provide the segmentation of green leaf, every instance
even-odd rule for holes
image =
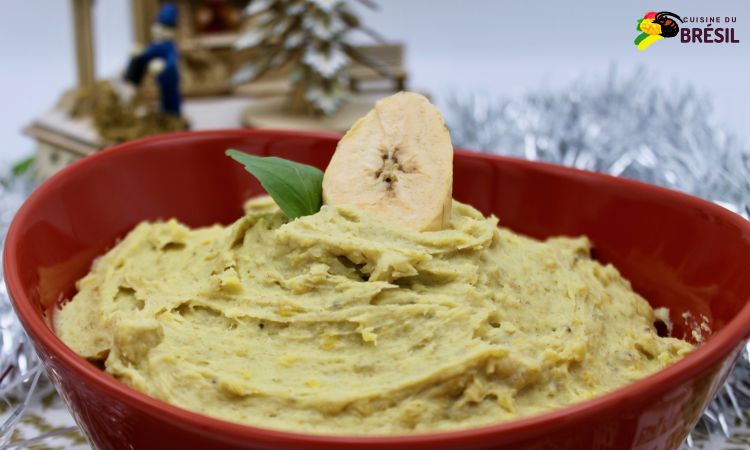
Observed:
[[[642,22],[645,19],[638,19],[637,22],[636,31],[641,31],[640,28],[640,26]]]
[[[245,166],[245,169],[258,179],[263,187],[290,219],[317,213],[322,205],[322,188],[323,172],[312,166],[276,157],[259,157],[235,150],[226,150],[227,155]]]
[[[12,166],[12,174],[15,176],[19,176],[29,171],[31,168],[35,160],[34,156],[30,156],[18,162]]]

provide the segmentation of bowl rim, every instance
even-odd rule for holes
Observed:
[[[549,430],[601,413],[616,405],[626,404],[651,391],[662,391],[708,370],[738,347],[750,334],[750,302],[746,303],[738,314],[702,345],[669,367],[606,394],[551,411],[510,421],[457,430],[388,435],[319,434],[287,431],[240,424],[196,413],[151,397],[126,385],[89,363],[64,344],[47,325],[22,288],[21,275],[14,262],[17,258],[21,227],[33,214],[36,204],[65,181],[67,176],[87,166],[118,157],[123,153],[137,151],[145,144],[196,138],[259,137],[278,139],[294,137],[325,139],[338,139],[342,134],[333,133],[284,130],[256,130],[229,129],[171,133],[131,141],[102,150],[79,160],[60,171],[38,186],[20,208],[9,227],[4,248],[3,265],[9,296],[23,327],[33,338],[35,345],[41,345],[83,379],[123,401],[150,414],[163,416],[179,427],[206,432],[214,431],[229,439],[257,439],[281,443],[383,446],[397,444],[427,445],[479,439],[500,434],[520,440],[544,426]],[[608,184],[617,184],[640,191],[644,191],[700,209],[737,227],[745,238],[750,239],[750,222],[723,207],[684,193],[634,180],[547,163],[460,149],[456,149],[455,154],[483,160],[498,161],[518,167],[534,168],[550,174],[581,178]]]

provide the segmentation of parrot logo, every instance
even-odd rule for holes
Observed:
[[[645,14],[643,18],[637,21],[638,24],[636,30],[642,32],[635,38],[634,43],[639,50],[644,50],[654,43],[664,38],[670,38],[676,36],[679,32],[678,20],[681,24],[683,21],[678,15],[667,11],[661,12],[649,12]]]

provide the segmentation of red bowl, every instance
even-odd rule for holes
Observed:
[[[686,195],[642,183],[552,165],[461,151],[456,151],[454,197],[500,217],[503,225],[530,236],[587,235],[594,241],[596,258],[614,264],[653,305],[670,307],[675,336],[685,337],[695,321],[704,317],[712,329],[705,344],[673,366],[605,396],[545,414],[511,422],[461,431],[386,437],[331,436],[290,433],[243,426],[192,413],[137,392],[83,360],[58,339],[49,325],[49,313],[60,300],[74,295],[74,282],[88,272],[92,260],[110,247],[140,221],[175,217],[191,226],[228,223],[241,216],[243,200],[262,192],[258,183],[223,152],[229,148],[289,158],[325,168],[339,136],[308,133],[239,130],[173,134],[126,143],[85,158],[41,184],[19,211],[6,238],[4,266],[8,288],[17,312],[51,378],[81,427],[97,449],[312,449],[331,450],[347,448],[432,449],[670,449],[679,445],[723,382],[750,332],[750,222],[720,207]]]

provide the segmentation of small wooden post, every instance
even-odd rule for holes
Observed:
[[[146,6],[143,0],[132,0],[131,4],[133,7],[133,36],[137,44],[143,46],[148,43],[148,26],[144,23],[144,19],[146,16]]]
[[[177,4],[178,10],[177,37],[177,41],[183,41],[195,37],[195,31],[193,21],[194,14],[192,2],[188,0],[178,0]]]
[[[93,37],[91,13],[94,0],[72,0],[75,42],[77,63],[78,84],[80,88],[88,87],[94,84],[95,78],[93,44]]]
[[[152,11],[151,1],[147,0],[131,0],[132,10],[132,14],[133,34],[136,44],[140,46],[146,46],[150,40],[150,25],[152,18],[150,15]]]

